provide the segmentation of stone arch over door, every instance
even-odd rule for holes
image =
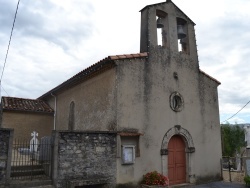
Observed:
[[[195,181],[195,174],[193,173],[194,165],[194,155],[195,149],[193,141],[191,134],[187,130],[183,128],[179,125],[176,125],[168,130],[164,136],[162,142],[161,146],[161,150],[162,168],[162,174],[167,175],[168,175],[168,144],[171,138],[175,135],[183,136],[182,137],[183,139],[186,144],[186,150],[185,148],[186,156],[186,166],[187,182],[194,183]]]

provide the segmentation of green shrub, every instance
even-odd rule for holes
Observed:
[[[244,177],[244,181],[248,187],[249,185],[250,187],[250,175],[249,177],[248,175]]]

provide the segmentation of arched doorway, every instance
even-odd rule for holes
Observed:
[[[186,160],[185,167],[185,182],[188,183],[195,183],[196,180],[194,170],[195,163],[194,158],[195,149],[192,137],[188,130],[187,130],[183,128],[179,125],[175,125],[175,126],[169,129],[164,136],[162,142],[161,149],[162,169],[162,173],[170,178],[170,180],[173,173],[169,173],[168,162],[169,164],[169,144],[170,140],[175,139],[181,139],[180,142],[182,141],[182,145],[183,143],[185,147],[185,162]],[[180,183],[176,183],[174,184],[178,184]]]
[[[186,183],[186,154],[185,150],[186,146],[182,136],[178,135],[173,135],[175,136],[172,136],[168,144],[168,176],[170,181],[170,185],[185,183]]]

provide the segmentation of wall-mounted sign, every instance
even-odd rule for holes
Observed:
[[[122,164],[131,164],[135,163],[135,146],[133,145],[123,145],[122,148]]]

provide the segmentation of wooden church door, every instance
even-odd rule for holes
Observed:
[[[174,135],[170,140],[168,146],[168,176],[170,181],[170,185],[185,183],[186,181],[186,160],[185,147],[185,143],[181,136]]]

